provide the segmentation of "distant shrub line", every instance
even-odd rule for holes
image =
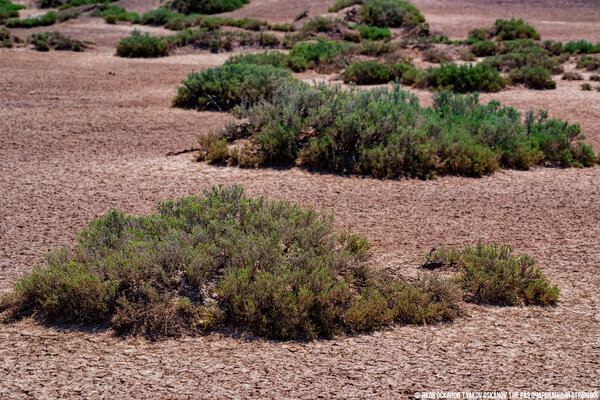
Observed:
[[[471,301],[504,305],[538,304],[547,305],[557,302],[559,291],[544,276],[531,258],[524,256],[517,259],[506,246],[479,243],[478,247],[435,252],[434,258],[458,265],[459,273],[452,279],[444,279],[433,273],[424,274],[412,283],[385,275],[369,265],[369,244],[366,239],[350,233],[334,233],[332,215],[284,202],[247,197],[240,186],[220,187],[205,191],[202,196],[163,202],[153,215],[132,218],[114,210],[93,221],[78,236],[75,246],[59,248],[47,254],[45,266],[36,266],[30,274],[18,280],[13,291],[0,299],[0,308],[6,322],[30,314],[43,321],[110,326],[118,333],[143,335],[152,339],[208,332],[229,325],[242,327],[260,336],[277,339],[330,338],[341,333],[373,331],[394,324],[419,324],[453,320],[460,315],[460,302],[464,295]]]

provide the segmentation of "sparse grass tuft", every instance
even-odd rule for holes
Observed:
[[[32,43],[36,51],[47,51],[51,49],[58,50],[68,50],[76,52],[83,52],[87,46],[82,42],[70,38],[70,37],[59,32],[46,32],[42,33],[32,34],[27,40],[28,43]]]

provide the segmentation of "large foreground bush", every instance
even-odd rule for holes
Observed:
[[[422,108],[417,97],[396,85],[391,89],[379,88],[368,91],[350,90],[319,84],[315,87],[300,82],[279,86],[269,101],[262,101],[249,108],[236,108],[236,115],[245,121],[227,128],[223,133],[224,139],[214,138],[221,143],[219,161],[227,161],[245,166],[275,164],[292,166],[298,165],[338,172],[362,174],[385,178],[412,176],[426,178],[441,174],[456,174],[474,176],[489,174],[501,167],[527,169],[536,164],[591,166],[596,162],[596,156],[590,147],[579,142],[581,136],[579,126],[558,120],[548,120],[546,113],[528,114],[523,122],[519,112],[511,107],[502,107],[498,101],[492,101],[486,105],[480,104],[476,94],[464,96],[443,92],[436,95],[433,107]],[[240,150],[229,152],[224,140],[233,141],[245,137],[250,143]]]
[[[2,299],[0,310],[9,310],[13,316],[33,314],[44,321],[107,324],[118,332],[143,334],[152,337],[207,331],[228,323],[244,327],[259,335],[271,338],[303,338],[330,337],[338,333],[368,331],[394,323],[427,323],[456,318],[460,294],[453,285],[432,275],[413,284],[384,277],[367,264],[369,244],[365,239],[347,233],[333,234],[333,216],[287,203],[248,198],[239,186],[214,188],[200,196],[161,203],[156,214],[134,218],[113,210],[93,222],[78,237],[74,247],[64,247],[46,255],[46,267],[36,266],[32,273],[17,282],[13,292]]]
[[[241,64],[228,64],[198,73],[194,72],[190,73],[186,80],[182,81],[182,86],[178,89],[178,93],[173,102],[173,106],[185,108],[196,108],[200,110],[227,110],[244,102],[252,104],[262,99],[269,99],[277,87],[293,79],[290,73],[282,69],[267,65]]]
[[[463,249],[452,248],[436,250],[431,257],[429,262],[454,266],[459,269],[459,274],[456,279],[473,301],[481,303],[501,305],[551,305],[557,302],[559,294],[558,287],[552,285],[536,264],[535,260],[525,254],[519,257],[514,256],[512,248],[504,244],[500,245],[496,243],[486,244],[480,241],[475,248],[467,247]]]

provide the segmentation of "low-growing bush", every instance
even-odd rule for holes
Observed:
[[[589,79],[591,80],[589,81],[600,81],[600,75],[590,75]]]
[[[354,26],[354,28],[359,30],[360,34],[363,39],[376,41],[377,40],[382,40],[391,38],[391,31],[386,27],[379,27],[371,26],[363,24],[359,24]]]
[[[579,127],[559,120],[548,120],[542,115],[528,117],[523,123],[519,113],[513,108],[500,106],[499,102],[493,101],[486,105],[479,104],[477,95],[460,96],[445,92],[436,94],[433,108],[421,108],[417,97],[395,85],[392,89],[382,88],[366,91],[319,84],[315,87],[302,83],[297,82],[280,85],[268,101],[257,102],[254,106],[234,109],[236,115],[244,121],[226,128],[221,136],[232,142],[244,137],[255,156],[255,165],[297,165],[336,172],[369,175],[380,178],[415,177],[426,178],[441,174],[454,174],[480,176],[491,173],[501,167],[527,169],[536,164],[569,166],[580,164],[584,166],[594,165],[596,158],[590,147],[579,142],[581,138]]]
[[[296,29],[294,25],[290,23],[283,23],[279,24],[274,24],[269,27],[274,31],[287,32],[294,32]]]
[[[18,4],[14,4],[9,0],[0,0],[0,24],[4,23],[7,19],[12,18],[19,18],[19,10],[27,8],[23,5]]]
[[[513,18],[510,20],[499,19],[494,22],[494,35],[498,41],[521,39],[528,39],[539,40],[540,36],[536,29],[532,26],[528,25],[521,19],[517,20]]]
[[[98,16],[104,18],[107,23],[112,24],[116,23],[118,21],[123,21],[132,23],[137,24],[141,22],[141,17],[137,13],[129,12],[125,9],[121,7],[117,6],[111,6],[107,3],[103,3],[99,8],[93,15]]]
[[[595,44],[589,43],[584,40],[579,41],[575,42],[572,41],[565,44],[563,49],[567,52],[573,54],[585,54],[600,53],[600,43]]]
[[[452,320],[459,315],[460,293],[455,285],[434,275],[423,276],[413,284],[386,277],[369,265],[369,244],[366,239],[347,233],[335,234],[332,215],[287,203],[247,197],[240,186],[211,188],[200,197],[190,197],[161,203],[155,214],[135,218],[113,210],[91,222],[88,228],[79,234],[74,247],[64,247],[48,254],[45,267],[37,266],[32,273],[17,282],[12,293],[2,298],[0,310],[7,311],[14,317],[31,314],[47,322],[107,324],[118,333],[141,334],[151,338],[206,332],[225,325],[236,325],[267,338],[288,339],[330,337],[340,333],[370,331],[395,323],[418,324]]]
[[[5,28],[0,28],[0,48],[9,48],[13,47],[13,44],[22,42],[22,39],[19,38],[15,36],[13,36],[9,30]]]
[[[570,80],[568,81],[577,80],[583,80],[583,76],[579,73],[575,72],[565,72],[562,77],[562,80]]]
[[[316,33],[324,33],[332,31],[336,25],[336,21],[325,17],[318,16],[311,19],[304,24],[301,30],[304,35],[308,35]]]
[[[55,11],[51,11],[39,17],[26,18],[22,20],[16,19],[10,19],[6,22],[6,26],[10,28],[31,28],[39,26],[46,26],[53,25],[58,20],[58,15]]]
[[[51,49],[58,50],[68,50],[76,52],[83,52],[87,46],[82,42],[70,38],[70,37],[59,32],[47,32],[43,33],[32,34],[26,41],[33,44],[35,49],[39,51],[47,51]]]
[[[478,41],[472,44],[470,47],[471,52],[475,55],[479,57],[484,57],[491,56],[495,55],[498,49],[497,44],[491,41],[484,40],[482,41]]]
[[[259,65],[240,63],[234,63],[214,68],[201,72],[193,72],[189,74],[186,80],[182,81],[183,86],[179,87],[177,95],[173,101],[174,106],[184,108],[195,108],[199,110],[227,110],[242,103],[252,104],[262,99],[269,99],[276,88],[285,82],[294,80],[288,71],[268,65]]]
[[[347,62],[343,57],[350,49],[348,44],[332,41],[319,40],[317,43],[300,43],[294,46],[289,53],[290,59],[290,67],[297,72],[301,72],[309,68],[313,68],[330,65],[336,65],[343,68]]]
[[[469,30],[468,36],[470,39],[474,39],[477,41],[487,41],[493,37],[496,31],[492,28],[476,28],[470,31]]]
[[[424,16],[420,13],[419,9],[407,2],[399,0],[364,0],[362,20],[369,25],[381,27],[407,27],[409,28],[421,25],[425,22]]]
[[[129,37],[124,38],[117,44],[117,55],[121,57],[142,58],[162,57],[169,55],[169,45],[166,39],[161,37],[150,36],[148,33],[143,34],[137,30],[134,30]]]
[[[435,63],[440,63],[447,62],[451,60],[451,58],[449,54],[443,50],[435,48],[429,48],[431,49],[427,49],[424,53],[424,60],[428,62]]]
[[[577,68],[580,68],[590,70],[594,70],[600,68],[600,59],[597,58],[593,56],[589,56],[587,55],[579,58],[577,62]]]
[[[466,61],[476,61],[476,56],[469,50],[465,49],[461,49],[459,52],[459,56],[461,60]]]
[[[432,253],[430,261],[436,263],[458,267],[459,273],[456,280],[466,292],[471,301],[479,303],[506,306],[533,305],[553,305],[558,301],[559,293],[558,287],[552,284],[541,271],[534,259],[526,255],[516,257],[511,247],[505,244],[500,245],[496,243],[487,244],[481,241],[475,248],[467,247],[463,249],[451,248],[440,249]]]
[[[363,0],[337,0],[334,4],[333,6],[329,7],[328,11],[331,12],[336,12],[344,8],[359,4],[363,4]]]
[[[393,51],[395,45],[391,43],[386,41],[381,41],[363,40],[357,45],[359,54],[374,57],[378,57]]]
[[[175,0],[171,2],[172,8],[183,14],[191,14],[195,13],[202,14],[214,14],[226,12],[241,8],[242,7],[250,2],[250,0]]]
[[[520,68],[512,70],[509,76],[513,83],[520,83],[529,88],[541,90],[546,89],[556,89],[556,84],[548,70],[542,67],[535,67],[525,66]]]
[[[266,65],[270,65],[274,67],[283,68],[287,68],[289,59],[287,54],[275,51],[260,53],[252,54],[242,54],[230,57],[224,64],[245,64]]]
[[[397,80],[406,85],[413,85],[416,81],[420,71],[413,66],[405,62],[401,62],[399,63],[395,63],[390,66],[390,78],[393,80]]]
[[[343,81],[346,83],[355,83],[359,85],[386,83],[390,81],[390,69],[386,66],[373,61],[359,61],[347,67],[347,68],[342,76]]]
[[[580,85],[581,90],[586,91],[591,91],[592,89],[592,88],[591,84],[587,83],[585,83]]]
[[[500,76],[499,72],[486,63],[479,63],[475,65],[458,65],[453,63],[449,63],[433,68],[429,68],[422,72],[417,78],[416,86],[426,87],[430,87],[438,89],[446,89],[462,93],[477,91],[496,92],[506,86],[506,80]]]

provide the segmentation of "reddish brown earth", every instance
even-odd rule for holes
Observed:
[[[373,244],[374,264],[414,277],[422,254],[438,243],[469,245],[481,238],[508,242],[535,257],[549,277],[561,287],[562,302],[553,308],[506,308],[466,306],[464,316],[449,325],[395,327],[382,332],[305,343],[246,340],[218,335],[151,342],[137,338],[116,338],[109,332],[85,332],[41,326],[30,320],[0,325],[0,399],[77,398],[405,398],[417,390],[591,390],[600,388],[600,242],[600,169],[535,169],[529,172],[505,171],[480,179],[447,177],[432,181],[386,181],[286,170],[221,168],[194,162],[190,154],[167,158],[166,153],[195,146],[197,135],[224,124],[228,115],[180,110],[168,107],[177,84],[187,73],[222,63],[229,55],[201,53],[154,60],[130,60],[113,57],[115,42],[133,28],[126,25],[109,26],[96,19],[80,19],[53,27],[80,39],[96,40],[98,46],[84,53],[36,52],[25,48],[0,50],[0,293],[7,293],[17,277],[26,272],[53,246],[70,241],[90,220],[113,208],[137,215],[151,212],[158,201],[194,194],[214,184],[241,183],[250,194],[292,201],[334,211],[338,227],[367,235]],[[596,25],[582,23],[597,10],[592,2],[577,2],[569,12],[556,7],[567,2],[528,2],[542,7],[536,11],[513,2],[472,2],[474,12],[443,15],[446,6],[471,2],[417,2],[434,28],[452,35],[489,23],[499,16],[524,15],[544,33],[544,22],[560,17],[569,30],[554,30],[557,39],[586,38],[600,41]],[[581,124],[591,144],[600,150],[600,93],[579,91],[577,82],[560,82],[557,90],[540,92],[516,88],[482,98],[497,98],[522,110],[547,107],[551,114]],[[294,17],[300,2],[255,0],[234,15],[286,20]],[[312,13],[324,13],[328,4],[306,1]],[[431,93],[418,92],[424,103],[430,102]]]

